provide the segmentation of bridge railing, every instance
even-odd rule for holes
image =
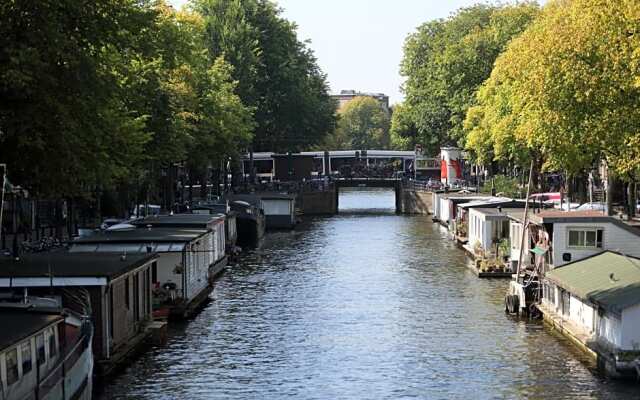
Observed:
[[[433,191],[442,189],[442,185],[438,182],[431,182],[416,180],[403,180],[402,185],[404,189],[419,191]]]

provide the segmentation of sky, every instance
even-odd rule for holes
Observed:
[[[342,90],[349,89],[365,92],[380,92],[388,95],[392,104],[402,101],[403,97],[400,88],[403,80],[399,73],[403,45],[405,38],[421,24],[430,20],[449,16],[459,8],[487,1],[473,0],[277,0],[285,18],[296,23],[298,27],[298,36],[300,40],[310,40],[310,46],[314,51],[321,69],[326,73],[332,93],[338,93]],[[187,0],[168,0],[175,6],[180,7]]]

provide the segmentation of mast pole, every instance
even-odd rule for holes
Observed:
[[[3,213],[5,194],[7,165],[3,163],[0,163],[0,167],[4,168],[3,169],[2,178],[2,193],[0,203],[0,245],[2,242],[2,237],[3,217]]]
[[[522,231],[520,247],[519,256],[517,265],[516,278],[517,283],[520,278],[521,266],[523,255],[526,232],[528,220],[528,213],[530,190],[531,190],[532,176],[534,162],[532,157],[530,165],[529,176],[527,188],[527,192],[525,202],[525,207],[524,211]]]

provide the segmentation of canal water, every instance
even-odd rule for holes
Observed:
[[[593,365],[561,337],[553,335],[539,323],[518,321],[504,314],[503,297],[507,283],[503,280],[479,280],[467,267],[467,256],[445,237],[445,232],[427,217],[394,215],[394,193],[386,190],[346,190],[340,195],[341,214],[333,217],[308,219],[294,231],[270,233],[260,248],[245,255],[242,261],[224,274],[217,283],[210,304],[195,319],[171,328],[169,344],[149,350],[99,393],[99,398],[166,399],[483,399],[495,398],[568,399],[626,399],[640,396],[640,385],[606,380],[593,371]]]

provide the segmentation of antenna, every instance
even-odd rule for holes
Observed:
[[[5,193],[6,181],[7,169],[7,165],[3,163],[0,163],[0,167],[4,168],[3,169],[2,182],[2,193],[0,203],[0,244],[1,242],[2,237],[3,217],[3,212]]]

